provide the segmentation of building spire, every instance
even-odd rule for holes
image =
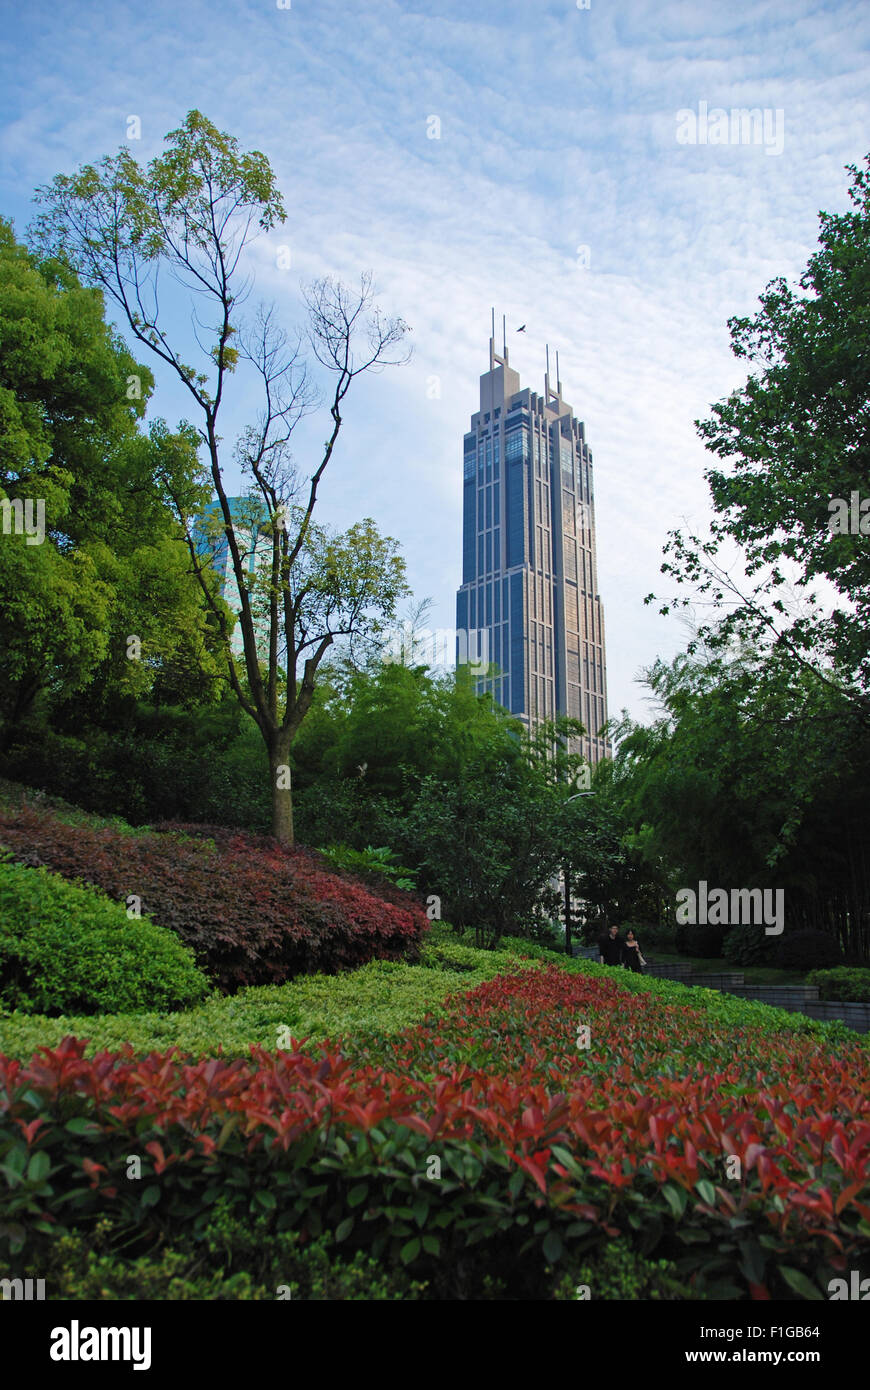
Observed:
[[[491,313],[490,362],[490,372],[495,369],[496,364],[508,366],[508,354],[506,340],[506,316],[503,315],[503,355],[499,355],[496,351],[495,344],[495,308],[492,306]]]

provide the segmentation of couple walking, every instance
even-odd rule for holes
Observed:
[[[617,926],[613,925],[598,941],[600,963],[611,965],[622,965],[635,972],[642,973],[642,967],[647,964],[642,955],[638,941],[632,929],[628,930],[624,939],[620,939]]]

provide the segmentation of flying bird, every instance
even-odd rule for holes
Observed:
[[[526,325],[524,324],[519,328],[518,328],[517,332],[524,332],[526,329]]]

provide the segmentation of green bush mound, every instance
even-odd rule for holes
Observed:
[[[347,970],[374,958],[396,959],[413,958],[430,925],[416,897],[387,883],[375,892],[358,880],[331,872],[319,855],[300,846],[286,846],[270,837],[247,835],[221,827],[170,822],[157,829],[132,834],[117,827],[69,824],[50,811],[25,807],[5,809],[0,802],[0,841],[23,866],[46,868],[72,882],[84,882],[119,903],[135,892],[149,918],[172,931],[195,952],[196,963],[225,994],[249,986],[281,983],[298,975]]]
[[[769,964],[774,958],[776,950],[773,939],[767,935],[763,926],[753,923],[735,925],[725,937],[723,945],[723,954],[726,961],[736,966],[752,966]]]
[[[123,905],[111,901],[94,889],[70,883],[48,871],[0,861],[0,1009],[52,1016],[69,1012],[85,1016],[104,1013],[126,1014],[142,1009],[181,1010],[201,1001],[211,988],[206,978],[196,967],[192,952],[169,930],[144,917],[130,919]]]
[[[862,967],[852,967],[840,966],[835,968],[813,970],[807,976],[807,984],[818,986],[820,999],[850,1002],[870,1002],[870,969]]]

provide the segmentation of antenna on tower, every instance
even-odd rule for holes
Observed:
[[[507,358],[506,330],[506,317],[507,316],[503,315],[503,354],[506,360]]]
[[[559,355],[557,349],[556,354],[556,369],[557,391],[557,395],[561,401],[561,385],[559,365]]]
[[[492,316],[492,323],[490,343],[490,371],[494,370],[495,364],[495,350],[494,346],[495,340],[495,310],[493,305],[491,312]]]

